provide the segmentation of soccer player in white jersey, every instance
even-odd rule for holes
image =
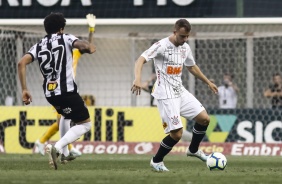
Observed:
[[[90,118],[88,110],[83,100],[78,92],[77,86],[74,80],[72,49],[77,48],[82,53],[87,53],[91,54],[96,51],[96,47],[87,41],[80,40],[72,34],[64,34],[64,29],[66,21],[62,13],[52,13],[44,18],[44,27],[47,35],[37,43],[22,57],[18,63],[18,73],[22,90],[22,99],[25,105],[32,103],[32,97],[27,87],[26,76],[26,66],[34,61],[38,62],[42,74],[44,78],[43,85],[44,94],[47,100],[56,110],[61,116],[59,129],[61,134],[60,140],[55,143],[55,145],[48,144],[46,147],[46,152],[49,156],[49,163],[51,162],[55,170],[57,169],[57,160],[59,156],[68,157],[69,155],[69,151],[67,145],[77,140],[84,134],[90,130],[91,126]],[[76,125],[70,128],[70,123],[71,119]]]
[[[183,87],[181,78],[183,65],[195,76],[204,82],[215,94],[218,91],[217,86],[208,79],[201,71],[195,62],[190,48],[187,42],[191,29],[190,23],[185,19],[179,19],[175,24],[173,34],[155,43],[138,58],[135,64],[135,79],[131,91],[137,95],[140,95],[141,89],[141,73],[143,64],[152,60],[153,60],[157,78],[153,90],[152,94],[157,100],[157,104],[161,117],[164,130],[167,135],[162,141],[156,155],[151,159],[150,164],[153,169],[157,171],[168,171],[163,162],[164,157],[170,152],[175,144],[181,139],[183,131],[183,127],[180,116],[182,116],[188,119],[194,119],[196,123],[193,128],[193,136],[190,144],[187,150],[187,156],[194,156],[206,162],[207,157],[205,153],[198,149],[200,143],[205,135],[210,119],[205,109],[199,101]]]

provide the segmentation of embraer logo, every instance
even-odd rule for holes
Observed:
[[[49,1],[43,0],[35,0],[41,5],[47,7],[53,6],[59,3],[60,3],[61,6],[70,6],[71,0],[47,0]],[[15,7],[22,6],[32,6],[32,0],[7,0],[7,1],[10,7],[11,6]],[[92,4],[91,0],[80,0],[83,7],[84,6],[91,6]],[[0,6],[2,6],[2,0],[0,0]],[[22,4],[19,3],[22,2]]]

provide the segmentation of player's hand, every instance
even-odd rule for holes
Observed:
[[[141,93],[141,83],[136,81],[136,79],[133,83],[132,89],[131,87],[132,94],[136,93],[136,95],[140,95]]]
[[[90,54],[94,53],[95,51],[96,53],[96,46],[92,44],[90,44]]]
[[[208,85],[211,90],[216,94],[218,93],[218,88],[217,87],[214,83],[210,82]]]
[[[28,90],[23,90],[22,93],[22,100],[25,105],[27,105],[31,103],[32,101],[32,97],[29,92]]]
[[[92,14],[87,14],[86,17],[89,27],[94,28],[95,28],[96,18],[96,16]]]

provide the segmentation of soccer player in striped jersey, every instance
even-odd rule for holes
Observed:
[[[164,130],[167,135],[162,141],[156,155],[150,160],[150,166],[156,171],[168,171],[163,162],[164,157],[170,152],[175,144],[181,139],[183,131],[183,127],[180,116],[182,116],[188,119],[194,119],[196,123],[194,124],[193,131],[193,136],[190,144],[187,150],[187,156],[194,156],[206,162],[207,157],[205,153],[197,148],[205,135],[210,119],[203,105],[190,93],[183,87],[181,78],[183,65],[195,76],[204,82],[214,93],[218,92],[217,86],[213,83],[204,75],[196,64],[189,46],[186,42],[187,42],[191,29],[190,23],[185,19],[179,19],[175,24],[173,34],[155,43],[138,58],[135,64],[135,79],[131,91],[137,95],[140,95],[141,89],[141,73],[143,65],[147,62],[153,60],[157,78],[152,92],[152,96],[157,99],[157,106],[160,113]]]
[[[41,139],[36,140],[35,145],[36,148],[41,155],[44,155],[45,153],[45,145],[47,141],[49,141],[52,136],[56,134],[59,130],[59,124],[61,115],[59,114],[57,114],[57,122],[53,123],[48,129],[40,138]],[[92,14],[88,14],[86,17],[89,26],[89,30],[88,39],[89,43],[92,43],[93,41],[93,35],[95,27],[95,19],[96,17]],[[78,63],[81,56],[81,54],[79,50],[77,49],[73,49],[73,63],[72,68],[73,66],[74,77],[76,76],[76,72]],[[82,153],[78,150],[76,148],[75,149],[71,143],[70,145],[69,143],[68,148],[71,154],[75,157],[81,156]],[[88,104],[85,101],[86,105],[94,105],[92,104]]]
[[[43,85],[43,89],[46,99],[56,110],[61,115],[59,128],[61,137],[54,145],[48,144],[45,149],[49,157],[49,164],[50,162],[56,171],[57,167],[57,160],[59,156],[67,158],[63,160],[70,160],[71,158],[67,159],[70,155],[67,145],[77,140],[84,134],[89,131],[91,127],[91,123],[88,109],[80,95],[79,95],[77,86],[74,80],[73,63],[73,56],[72,51],[75,47],[82,53],[87,53],[91,54],[96,51],[96,47],[87,41],[80,40],[72,34],[64,34],[64,28],[66,24],[66,21],[62,13],[53,13],[53,12],[44,18],[44,27],[47,35],[37,43],[22,57],[18,63],[18,73],[22,91],[22,99],[25,105],[32,103],[32,97],[28,89],[26,81],[26,66],[34,61],[38,62],[40,70],[44,78]],[[70,128],[70,120],[77,124]]]

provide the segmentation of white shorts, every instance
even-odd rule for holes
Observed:
[[[164,131],[166,133],[170,133],[170,131],[181,128],[183,128],[183,125],[180,116],[181,116],[187,119],[193,119],[201,112],[205,109],[201,103],[189,92],[186,89],[179,98],[165,99],[161,99],[157,100],[157,106],[160,113],[163,125]]]

